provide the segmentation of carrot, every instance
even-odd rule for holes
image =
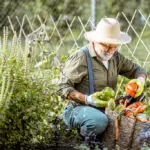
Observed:
[[[135,114],[142,113],[146,110],[146,105],[142,105],[144,106],[140,106],[136,108],[135,113]]]
[[[124,103],[124,108],[126,108],[128,103],[126,100]]]
[[[132,104],[127,107],[128,108],[133,110],[136,116],[138,113],[143,113],[145,111],[146,107],[146,105],[142,102],[136,102]],[[125,113],[125,115],[131,118],[134,118],[135,117],[133,113],[130,111],[126,110]]]
[[[127,116],[134,119],[134,117],[133,112],[129,111],[125,111],[125,116]]]
[[[129,105],[128,108],[132,108],[130,109],[135,108],[136,108],[141,105],[146,105],[142,102],[134,102],[134,103]]]
[[[116,133],[115,138],[117,141],[119,137],[119,122],[118,118],[115,122]]]

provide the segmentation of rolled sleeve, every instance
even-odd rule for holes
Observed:
[[[69,57],[68,60],[67,60],[62,73],[61,72],[60,78],[57,84],[57,93],[63,98],[67,98],[68,94],[72,91],[75,90],[75,84],[80,83],[82,80],[87,74],[87,68],[86,63],[85,56],[84,52],[80,51],[78,51],[76,52]]]
[[[128,78],[137,78],[139,74],[143,74],[147,76],[147,74],[146,70],[138,65],[132,62],[132,60],[130,60],[124,57],[122,54],[118,53],[118,74],[121,75],[122,75]]]

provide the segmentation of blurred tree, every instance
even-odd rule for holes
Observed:
[[[97,0],[97,12],[98,10],[97,17],[98,18],[97,21],[101,20],[99,18],[106,16],[109,17],[116,17],[119,11],[119,14],[120,12],[119,19],[121,23],[121,26],[125,32],[127,30],[128,24],[125,18],[121,13],[121,12],[125,12],[124,13],[129,20],[131,20],[136,9],[142,9],[146,16],[147,15],[148,17],[149,12],[148,8],[150,4],[150,1],[138,0],[125,0],[127,1],[121,0],[110,0],[112,1],[106,0]],[[140,13],[136,13],[135,17],[134,15],[134,19],[132,23],[132,24],[136,30],[136,31],[140,32],[143,27],[144,24],[142,20],[141,19],[142,17]],[[131,34],[134,36],[135,34],[132,32]]]
[[[0,5],[1,3],[0,8],[1,12],[0,13],[0,28],[1,30],[4,25],[7,26],[8,24],[8,20],[7,16],[13,16],[11,15],[17,16],[15,15],[19,14],[17,8],[20,8],[21,4],[26,0],[18,1],[20,0],[4,0],[6,1],[0,0]]]
[[[26,14],[32,15],[34,14],[38,14],[42,17],[49,16],[49,15],[53,16],[56,21],[60,15],[66,15],[67,17],[74,16],[80,16],[83,10],[83,5],[79,5],[85,0],[77,0],[73,1],[69,0],[50,0],[52,1],[46,0],[34,0],[27,3],[24,3],[23,5],[25,8],[25,10],[29,10],[30,8],[30,12],[26,12]]]
[[[56,22],[60,15],[64,16],[64,19],[68,19],[69,22],[69,18],[75,16],[81,16],[81,15],[84,10],[84,5],[81,5],[81,3],[83,4],[84,0],[77,0],[73,1],[69,0],[46,0],[35,0],[29,1],[21,0],[0,0],[1,5],[0,6],[1,13],[0,14],[0,28],[2,31],[2,27],[9,24],[7,16],[9,16],[15,20],[13,26],[15,23],[16,29],[19,28],[19,24],[16,21],[15,17],[17,16],[20,18],[25,14],[31,17],[31,19],[34,18],[35,15],[39,15],[43,22],[47,17],[49,17],[50,15],[53,16],[54,22],[55,20]]]
[[[30,19],[35,23],[32,25],[40,26],[39,21],[35,20],[34,20],[35,15],[39,15],[42,20],[40,21],[45,22],[49,19],[50,15],[53,17],[53,21],[57,21],[60,15],[62,15],[63,16],[61,21],[59,22],[58,27],[60,27],[60,32],[64,32],[64,28],[67,28],[66,21],[67,20],[69,24],[71,22],[73,17],[76,16],[80,16],[82,19],[82,21],[88,21],[86,20],[90,17],[91,11],[91,0],[86,1],[82,0],[73,0],[75,1],[67,0],[34,0],[30,1],[20,0],[0,0],[1,5],[0,6],[0,11],[1,9],[0,16],[0,31],[2,31],[2,27],[5,25],[9,25],[9,24],[7,16],[11,16],[9,17],[12,18],[12,22],[14,27],[16,31],[20,29],[19,25],[15,18],[16,15],[20,19],[22,19],[22,16],[26,14],[30,17]],[[97,10],[97,23],[100,19],[100,18],[105,16],[112,17],[116,17],[118,13],[123,11],[126,15],[130,21],[132,17],[135,10],[136,9],[142,9],[142,13],[146,14],[147,16],[150,11],[149,12],[150,1],[142,0],[125,0],[127,1],[121,0],[97,0],[97,6],[96,4]],[[133,19],[133,24],[137,31],[140,31],[142,25],[143,26],[144,25],[142,17],[140,20],[141,15],[137,13],[134,20]],[[127,23],[123,15],[120,15],[119,18],[122,24],[121,27],[122,27],[125,32],[127,27]],[[26,28],[29,26],[26,26],[27,22],[24,22],[24,27],[23,25],[24,30],[31,32],[32,31]],[[77,28],[78,25],[72,26],[76,28]]]
[[[150,7],[149,9],[150,3],[150,1],[148,0],[141,0],[141,7],[142,9],[143,7],[142,12],[147,15],[148,14],[150,13]]]

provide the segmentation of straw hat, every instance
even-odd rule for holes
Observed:
[[[84,34],[85,38],[89,41],[100,42],[112,44],[123,44],[130,43],[131,41],[131,37],[125,33],[120,31],[120,25],[118,21],[114,18],[103,18],[98,24],[96,28],[96,30],[88,32],[87,32]]]

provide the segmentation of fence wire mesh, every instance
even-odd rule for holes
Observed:
[[[27,42],[31,43],[35,41],[40,41],[47,42],[49,45],[47,49],[48,53],[49,52],[53,50],[56,50],[58,56],[63,55],[67,55],[69,51],[75,50],[87,44],[87,41],[85,41],[83,34],[87,31],[91,30],[91,28],[93,25],[92,18],[89,17],[89,19],[85,21],[83,18],[75,16],[71,18],[67,19],[69,18],[60,15],[58,19],[56,20],[54,19],[52,15],[44,19],[40,18],[38,15],[31,19],[30,16],[25,15],[23,18],[19,19],[18,17],[12,18],[8,17],[9,27],[9,32],[11,32],[11,35],[17,34],[17,37],[27,41]],[[132,17],[132,18],[129,19],[128,15],[123,12],[119,12],[117,16],[116,16],[120,21],[121,19],[121,29],[122,31],[127,33],[132,36],[132,42],[129,44],[121,45],[118,50],[122,53],[127,57],[143,67],[147,70],[150,70],[150,47],[149,43],[150,29],[150,13],[148,16],[144,15],[141,11],[137,10],[136,9]],[[136,24],[140,22],[139,26]]]

